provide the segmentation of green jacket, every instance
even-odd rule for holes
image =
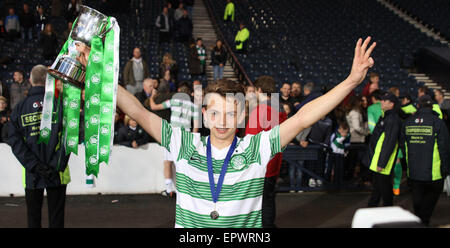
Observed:
[[[373,133],[375,127],[381,115],[382,115],[381,102],[377,102],[379,103],[375,103],[369,106],[367,110],[368,114],[368,126],[371,134],[372,133]]]
[[[234,3],[231,2],[227,4],[225,10],[224,17],[224,21],[228,20],[229,16],[231,16],[231,21],[235,22],[234,21],[235,8]]]

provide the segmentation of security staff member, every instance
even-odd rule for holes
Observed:
[[[369,145],[370,170],[373,171],[373,190],[368,205],[370,207],[377,207],[381,198],[383,201],[383,206],[392,206],[393,204],[392,180],[391,175],[392,169],[397,157],[399,135],[402,122],[395,109],[399,106],[399,102],[396,96],[390,93],[387,93],[381,97],[381,107],[383,111],[382,117],[378,120],[370,140]]]
[[[429,95],[424,95],[419,100],[419,110],[405,121],[401,131],[401,143],[402,149],[406,155],[407,167],[407,173],[412,193],[414,212],[421,220],[425,225],[429,225],[430,218],[441,193],[443,192],[444,179],[450,172],[449,160],[450,152],[450,146],[449,135],[445,123],[433,109],[433,101]]]
[[[240,29],[237,34],[235,38],[236,52],[246,54],[247,52],[247,45],[250,33],[248,29],[246,28],[244,23],[240,23]]]
[[[63,142],[61,142],[62,124],[62,110],[53,113],[59,121],[52,123],[52,130],[50,139],[48,144],[38,143],[41,116],[44,97],[47,68],[42,65],[37,65],[32,68],[30,78],[32,87],[25,99],[17,104],[11,115],[11,121],[9,125],[9,136],[8,143],[11,147],[12,151],[23,167],[25,193],[27,208],[28,227],[33,228],[40,228],[44,189],[46,189],[48,198],[49,228],[60,228],[64,227],[64,214],[66,190],[66,186],[70,179],[69,169],[67,165],[69,158],[65,153]],[[53,106],[56,110],[56,101]]]

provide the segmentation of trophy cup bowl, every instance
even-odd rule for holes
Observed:
[[[91,41],[95,35],[102,38],[109,30],[105,30],[108,23],[108,17],[96,10],[83,5],[81,7],[80,13],[70,35],[74,42],[81,42],[90,47],[91,45]],[[81,89],[84,88],[86,71],[86,67],[74,58],[68,55],[63,55],[58,57],[54,64],[48,71],[49,74],[70,84]]]

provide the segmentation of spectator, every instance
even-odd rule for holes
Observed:
[[[364,122],[367,122],[367,114],[368,102],[368,98],[365,96],[361,96],[361,106],[363,111],[362,115],[363,113],[363,118]]]
[[[188,11],[190,19],[192,19],[193,15],[193,8],[195,1],[196,0],[183,0],[183,2],[187,11]]]
[[[160,65],[160,77],[164,77],[165,72],[168,71],[170,72],[170,75],[172,79],[176,81],[178,77],[178,67],[176,61],[173,59],[171,54],[170,53],[166,53],[163,57],[162,61]]]
[[[292,104],[288,103],[281,103],[283,107],[284,112],[285,112],[289,119],[292,115],[293,117],[293,108]]]
[[[240,25],[240,29],[237,34],[235,38],[235,48],[237,53],[247,54],[248,42],[250,34],[249,30],[245,27],[245,24],[241,22]]]
[[[234,22],[235,12],[235,8],[234,4],[231,0],[227,0],[226,9],[225,7],[224,16],[224,21],[226,22],[230,22],[228,21]]]
[[[118,137],[119,131],[124,125],[123,118],[122,120],[121,116],[118,111],[120,110],[116,110],[115,114],[114,125],[114,137],[113,144],[118,144]]]
[[[52,0],[51,7],[50,6],[51,12],[51,17],[59,17],[61,16],[63,11],[64,11],[64,5],[63,1],[59,0]]]
[[[378,89],[379,89],[379,83],[380,77],[378,73],[372,72],[370,73],[369,74],[369,80],[365,85],[362,91],[362,95],[365,96],[370,96],[372,93],[374,91]],[[369,100],[369,105],[373,104],[372,103],[370,97]]]
[[[203,69],[204,69],[201,64],[197,50],[196,46],[193,42],[190,46],[188,61],[189,71],[191,75],[200,75],[204,73]]]
[[[303,173],[302,169],[303,169],[305,165],[305,161],[303,160],[297,160],[297,163],[289,163],[289,173],[290,189],[290,193],[292,193],[296,192],[300,193],[304,192],[300,189],[302,187]],[[308,147],[309,141],[308,143],[307,137],[311,131],[310,127],[301,132],[296,136],[295,141],[299,142],[300,146],[304,148]]]
[[[175,13],[175,9],[174,11],[173,6],[171,2],[169,1],[166,6],[167,6],[168,10],[169,17],[173,22],[175,19],[174,17]]]
[[[392,87],[390,87],[388,91],[390,93],[394,95],[398,98],[400,97],[400,91],[398,87],[394,86]]]
[[[246,101],[247,109],[248,111],[247,116],[252,110],[253,112],[253,108],[257,106],[258,102],[258,99],[257,99],[255,87],[251,85],[249,85],[245,87]]]
[[[143,106],[150,110],[150,103],[149,101],[154,89],[156,89],[158,85],[158,81],[156,79],[146,78],[143,82],[143,89],[142,91],[135,94],[136,98],[143,104]]]
[[[296,106],[297,110],[298,110],[306,104],[311,101],[320,96],[322,94],[319,92],[314,92],[314,83],[312,82],[307,82],[303,88],[303,99],[300,104],[299,104]]]
[[[302,102],[304,98],[302,94],[302,86],[300,82],[293,82],[291,88],[291,97],[294,107],[296,107]]]
[[[31,86],[30,82],[28,80],[24,80],[24,76],[22,71],[15,71],[14,74],[13,78],[13,82],[10,86],[10,97],[11,109],[13,110],[17,103],[18,103],[24,99],[25,99]]]
[[[177,25],[178,37],[178,42],[181,42],[187,45],[192,38],[192,34],[193,28],[192,20],[189,18],[187,10],[183,10],[182,16],[179,19],[176,24]]]
[[[159,28],[159,42],[162,43],[166,43],[170,42],[172,38],[172,34],[171,33],[173,29],[173,21],[170,17],[169,14],[169,10],[167,6],[166,5],[163,9],[162,13],[157,18],[155,24],[156,27]]]
[[[6,99],[7,109],[8,110],[9,110],[10,98],[9,96],[10,94],[7,84],[2,82],[1,80],[0,83],[0,96],[4,97]]]
[[[327,116],[325,116],[311,126],[310,132],[308,136],[308,140],[310,144],[320,145],[320,147],[318,150],[318,156],[317,160],[310,161],[311,169],[317,173],[321,177],[325,171],[324,165],[326,164],[326,150],[329,146],[330,137],[332,133],[332,124],[333,126],[332,120]],[[309,183],[312,187],[316,186],[321,187],[323,182],[319,179],[310,178]]]
[[[371,103],[373,104],[369,106],[367,110],[368,120],[368,125],[370,132],[371,133],[372,133],[375,127],[378,120],[382,114],[381,103],[381,97],[383,93],[379,90],[374,90],[371,94],[369,98]]]
[[[155,111],[160,110],[167,109],[171,108],[171,113],[170,122],[173,127],[182,127],[189,132],[191,129],[191,121],[193,120],[194,123],[193,132],[198,132],[200,111],[197,106],[190,100],[190,96],[192,91],[186,83],[182,83],[178,89],[178,94],[176,94],[169,100],[167,100],[160,104],[156,104],[153,97],[150,98],[150,102],[151,110]],[[172,180],[173,176],[172,171],[172,165],[175,158],[172,158],[167,150],[165,153],[164,166],[164,173],[166,188],[167,189],[161,193],[170,197],[174,197],[175,188]]]
[[[367,122],[364,121],[363,116],[363,111],[361,99],[358,95],[354,95],[350,98],[348,107],[346,112],[346,120],[348,124],[351,137],[350,140],[352,146],[360,148],[363,147],[366,141],[366,138],[369,134],[369,130]],[[350,149],[347,158],[347,164],[348,166],[345,175],[345,179],[352,179],[357,177],[357,174],[366,175],[365,167],[362,162],[364,157],[364,150],[358,149]]]
[[[72,22],[68,22],[67,27],[59,37],[58,40],[59,38],[59,43],[61,46],[62,47],[69,37],[73,24]]]
[[[338,128],[330,137],[330,145],[331,151],[329,159],[329,166],[325,178],[329,181],[333,181],[334,186],[336,190],[340,190],[343,185],[344,179],[345,153],[345,149],[350,143],[350,139],[351,135],[349,132],[349,125],[345,122],[339,121]]]
[[[267,131],[280,124],[287,119],[287,115],[283,112],[279,110],[279,106],[271,106],[271,94],[276,92],[275,80],[269,76],[259,76],[254,84],[259,102],[258,106],[250,113],[248,121],[246,125],[246,130],[245,134],[251,134],[255,135],[263,131]],[[282,153],[278,153],[271,159],[267,165],[267,170],[265,176],[262,204],[262,218],[263,228],[275,228],[275,222],[276,210],[275,201],[276,193],[275,188],[282,161]]]
[[[48,22],[48,19],[44,12],[44,8],[42,6],[38,6],[37,9],[37,11],[35,19],[35,25],[37,35],[37,39],[40,40],[42,30],[43,32],[45,28],[45,26]]]
[[[43,51],[42,55],[45,60],[51,60],[55,59],[56,55],[56,49],[58,45],[57,37],[53,30],[52,25],[51,23],[47,23],[44,30],[41,34],[40,41],[41,47]]]
[[[6,38],[7,36],[7,34],[3,20],[0,19],[0,38]]]
[[[216,81],[223,78],[224,67],[225,67],[227,59],[227,54],[225,49],[223,46],[222,42],[219,38],[216,42],[216,46],[212,49],[211,54],[211,63],[213,66],[213,75],[214,81]]]
[[[1,96],[0,97],[0,137],[0,142],[6,142],[6,139],[5,141],[3,136],[4,132],[4,128],[6,131],[7,134],[6,122],[7,123],[9,118],[7,108],[7,100],[5,97]]]
[[[9,12],[8,10],[9,15],[5,18],[5,22],[4,22],[7,35],[8,39],[13,40],[19,37],[20,35],[20,23],[19,18],[15,13],[14,8],[9,8]]]
[[[293,99],[291,96],[291,86],[288,82],[284,82],[282,85],[282,87],[280,89],[280,93],[281,93],[279,98],[280,104],[293,104]]]
[[[177,91],[177,87],[176,83],[171,77],[170,71],[168,70],[166,70],[164,74],[164,77],[159,81],[162,83],[168,84],[170,92],[175,92]]]
[[[145,78],[149,77],[149,71],[147,62],[142,58],[141,53],[141,49],[137,47],[133,49],[133,57],[129,60],[125,66],[123,73],[123,79],[125,83],[126,89],[134,95],[142,90],[142,83]]]
[[[19,20],[22,28],[22,39],[24,40],[28,39],[30,41],[34,40],[33,39],[33,28],[35,24],[34,16],[32,12],[30,11],[29,6],[27,3],[23,3],[23,12],[20,16]]]
[[[174,18],[176,22],[178,22],[180,18],[184,15],[185,7],[184,9],[184,4],[181,2],[180,2],[177,9],[175,11]],[[189,15],[187,11],[186,10],[187,16],[189,19]]]
[[[69,22],[73,22],[78,16],[80,12],[81,8],[81,6],[78,0],[70,0],[69,4],[67,6],[66,16],[66,20]]]
[[[203,75],[205,73],[206,59],[206,49],[203,44],[202,38],[197,38],[196,43],[196,48],[198,56],[198,58],[200,61],[201,67],[202,65],[202,69]]]
[[[137,125],[137,122],[126,115],[124,121],[124,126],[119,129],[118,134],[118,144],[125,146],[134,148],[138,148],[139,146],[147,144],[149,141],[149,136],[141,127]]]
[[[450,109],[450,100],[444,98],[444,94],[442,90],[438,89],[435,89],[434,92],[435,99],[437,103],[441,109],[441,110],[445,111],[449,111]]]

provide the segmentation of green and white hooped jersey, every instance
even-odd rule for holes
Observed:
[[[210,214],[214,209],[209,183],[206,154],[207,146],[207,137],[202,137],[197,133],[191,133],[179,128],[172,127],[167,121],[162,120],[161,145],[166,148],[174,159],[176,170],[176,182],[177,194],[175,227],[196,228],[209,228],[213,227],[232,228],[255,228],[262,227],[262,215],[261,211],[264,182],[267,164],[275,154],[282,151],[279,134],[279,125],[268,131],[263,131],[256,135],[248,135],[243,138],[238,138],[237,144],[229,163],[220,195],[215,209],[220,215],[217,220],[210,219]],[[216,185],[229,147],[220,150],[212,146],[212,156],[214,179]]]

